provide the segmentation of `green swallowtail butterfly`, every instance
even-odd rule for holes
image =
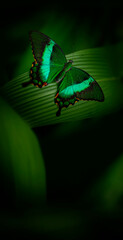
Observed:
[[[35,61],[32,64],[30,71],[30,81],[23,84],[23,86],[28,86],[28,84],[32,84],[37,86],[40,88],[56,81],[58,85],[57,92],[54,99],[55,103],[57,104],[59,108],[55,116],[59,116],[63,107],[68,107],[71,103],[72,105],[76,102],[80,100],[89,100],[104,101],[104,95],[101,88],[97,82],[86,72],[80,69],[76,68],[72,66],[72,60],[67,61],[65,56],[61,48],[51,39],[47,36],[42,33],[35,31],[33,31],[29,34],[32,47],[33,56]]]

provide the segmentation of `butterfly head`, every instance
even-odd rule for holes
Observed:
[[[68,60],[70,61],[68,62],[72,64],[73,62],[73,60]]]

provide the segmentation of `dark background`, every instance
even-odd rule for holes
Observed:
[[[12,224],[6,226],[1,224],[1,234],[11,234],[18,237],[29,237],[33,236],[33,239],[47,239],[96,239],[121,239],[122,233],[123,193],[123,180],[122,176],[123,166],[123,154],[122,141],[123,129],[122,125],[123,121],[123,109],[119,109],[109,114],[93,119],[90,118],[85,120],[35,128],[33,130],[39,141],[43,156],[46,169],[47,195],[47,203],[44,212],[42,210],[43,206],[40,205],[40,199],[35,199],[33,203],[21,202],[19,209],[14,206],[15,201],[14,180],[10,180],[7,192],[5,191],[8,181],[3,184],[4,174],[1,167],[1,192],[2,198],[1,211],[4,218],[11,218],[11,213],[20,224],[14,228]],[[83,49],[101,47],[122,42],[123,38],[123,30],[122,7],[121,3],[109,3],[103,0],[103,3],[91,2],[76,2],[67,3],[61,2],[41,4],[37,2],[29,3],[23,3],[6,6],[2,6],[1,11],[1,85],[2,85],[25,70],[25,63],[19,68],[20,61],[25,57],[25,51],[29,47],[28,32],[31,30],[39,30],[52,37],[59,44],[66,54]],[[49,226],[47,232],[36,227],[32,220],[34,215],[39,216],[35,219],[42,217],[42,211],[44,216],[49,216],[48,221]],[[30,218],[30,225],[26,227],[25,212]],[[74,226],[74,214],[77,222]],[[53,220],[55,226],[51,232]],[[61,227],[57,227],[57,221],[59,222]],[[71,217],[66,220],[68,216]]]

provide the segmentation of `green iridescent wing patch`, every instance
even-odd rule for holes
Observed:
[[[57,93],[55,97],[55,103],[58,105],[59,109],[57,113],[57,116],[59,116],[63,107],[68,107],[71,103],[73,106],[73,104],[80,100],[89,100],[104,101],[104,95],[99,85],[89,74],[82,70],[72,67],[65,75],[65,76],[62,81],[58,84],[58,89]]]
[[[32,50],[34,58],[35,61],[32,64],[32,66],[30,70],[30,77],[31,81],[27,83],[24,83],[23,86],[27,86],[28,84],[32,84],[37,86],[40,87],[45,86],[48,84],[53,82],[55,78],[55,76],[63,69],[65,62],[66,64],[66,59],[64,54],[62,50],[54,41],[44,34],[36,31],[33,31],[29,34],[32,47]]]

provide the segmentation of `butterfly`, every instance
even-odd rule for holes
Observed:
[[[98,83],[94,79],[94,78],[84,71],[78,68],[72,66],[73,61],[71,60],[67,61],[65,56],[61,48],[50,38],[44,34],[40,32],[35,31],[31,31],[29,35],[32,47],[33,56],[35,61],[32,64],[30,71],[30,81],[23,83],[23,87],[27,86],[30,84],[36,85],[37,87],[41,88],[51,83],[56,82],[57,84],[57,92],[54,98],[54,102],[58,105],[58,110],[55,116],[60,116],[62,107],[67,107],[71,104],[73,105],[80,100],[94,100],[102,102],[104,101],[104,95],[102,90]]]

